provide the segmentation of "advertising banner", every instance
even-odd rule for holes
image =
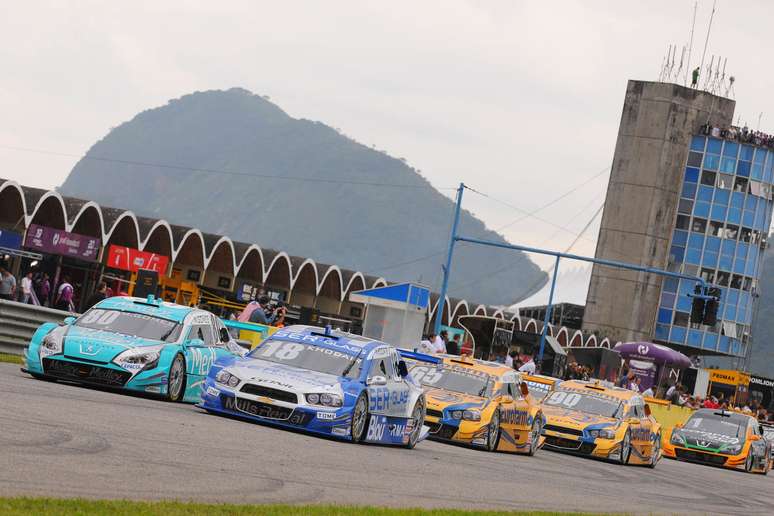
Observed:
[[[13,250],[17,250],[21,249],[23,239],[21,234],[12,231],[4,230],[0,230],[0,248]]]
[[[655,363],[650,361],[630,359],[629,364],[630,371],[634,372],[635,375],[640,378],[640,392],[643,392],[652,386],[654,391],[656,390],[656,379],[657,367]]]
[[[76,258],[87,261],[96,261],[100,246],[100,239],[93,237],[72,233],[62,230],[32,224],[28,227],[24,243],[24,247],[44,253],[53,254]]]
[[[161,275],[166,275],[169,258],[163,255],[151,253],[128,247],[114,245],[110,245],[108,249],[108,257],[105,263],[107,267],[134,272],[136,272],[141,269],[154,271]]]
[[[770,410],[774,407],[774,380],[753,375],[750,378],[749,390],[750,394],[750,401],[757,400],[760,405]]]

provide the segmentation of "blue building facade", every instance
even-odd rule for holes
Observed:
[[[662,286],[654,333],[655,341],[698,349],[696,354],[717,353],[734,356],[745,356],[757,301],[758,282],[772,214],[772,184],[774,180],[774,150],[740,142],[705,136],[694,136],[691,141],[679,196],[677,214],[671,238],[668,266],[669,270],[703,277],[707,282],[721,287],[721,298],[717,324],[712,327],[690,323],[692,298],[687,295],[693,292],[695,281],[665,279]]]

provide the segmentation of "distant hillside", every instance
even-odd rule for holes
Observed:
[[[63,194],[95,200],[105,205],[131,209],[140,215],[157,217],[260,245],[397,280],[418,280],[437,287],[443,254],[446,249],[453,204],[405,162],[364,146],[322,123],[290,117],[276,105],[243,89],[194,93],[142,113],[114,129],[88,151],[87,157],[78,162],[60,189]],[[513,304],[515,297],[537,283],[544,274],[523,254],[460,245],[455,261],[451,295],[491,304]],[[460,223],[467,235],[504,242],[502,236],[487,230],[481,221],[465,212]],[[314,178],[319,181],[270,179],[265,176]],[[188,167],[200,170],[229,171],[238,175],[188,171]],[[336,183],[337,179],[378,185]],[[411,185],[407,188],[385,187],[378,184]],[[486,272],[505,268],[504,272],[489,276]],[[142,164],[114,162],[105,159],[129,161]],[[437,252],[432,259],[416,260]],[[449,185],[460,179],[449,177]]]

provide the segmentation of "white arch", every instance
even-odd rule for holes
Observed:
[[[360,271],[356,271],[352,276],[348,282],[343,294],[345,297],[350,290],[356,278],[360,278],[364,289],[368,287],[364,276]]]
[[[469,315],[469,307],[467,301],[463,299],[459,301],[458,302],[452,311],[452,315],[450,319],[449,318],[450,323],[454,321],[454,319],[458,317],[459,310],[464,306],[466,311],[466,315]]]
[[[49,197],[53,197],[58,200],[63,216],[65,230],[67,227],[67,210],[62,196],[57,191],[48,191],[44,194],[43,194],[36,204],[31,214],[25,216],[26,220],[25,227],[28,227],[29,225],[35,217],[38,211]]]
[[[598,347],[597,345],[598,343],[596,335],[591,334],[585,343],[585,347]]]
[[[172,231],[171,225],[165,220],[162,219],[153,224],[153,225],[147,233],[144,240],[140,244],[140,249],[144,250],[150,238],[154,233],[159,226],[166,228],[169,237],[170,247],[170,252],[174,252],[174,237]]]
[[[209,256],[205,256],[205,271],[208,269],[210,264],[216,253],[223,244],[225,244],[229,246],[231,253],[231,273],[233,276],[236,269],[235,256],[235,249],[232,240],[226,236],[221,236],[215,244],[210,252]]]
[[[95,208],[99,219],[100,228],[99,226],[99,235],[103,242],[106,242],[105,227],[104,220],[101,208],[97,202],[89,201],[83,205],[73,219],[73,224],[66,224],[66,230],[71,233],[77,225],[80,219],[89,208]]]
[[[298,267],[298,270],[294,271],[291,263],[290,276],[291,274],[290,290],[293,291],[294,287],[305,267],[311,267],[313,271],[314,277],[314,291],[316,296],[319,291],[319,281],[316,262],[310,258],[306,258]]]
[[[387,286],[388,284],[387,280],[386,280],[382,277],[378,277],[374,282],[370,288],[377,288],[377,286]]]
[[[261,270],[257,272],[259,272],[260,281],[263,282],[264,276],[265,259],[262,250],[259,246],[255,244],[251,244],[247,249],[240,260],[238,265],[236,268],[236,276],[239,276],[242,272],[242,268],[250,253],[254,251],[257,252],[261,262]]]
[[[24,192],[21,186],[16,182],[12,180],[5,180],[0,186],[0,193],[7,188],[15,188],[19,196],[21,201],[22,207],[22,212],[24,223],[25,230],[29,224],[29,220],[32,220],[28,216],[27,211],[27,207]]]
[[[206,269],[206,265],[207,255],[202,232],[198,229],[192,228],[187,231],[182,238],[178,246],[174,248],[174,241],[173,244],[173,253],[172,260],[175,264],[181,251],[185,246],[187,240],[193,236],[197,236],[200,244],[202,259],[202,265],[203,269]]]
[[[288,268],[290,279],[291,286],[290,288],[292,291],[293,271],[292,263],[289,256],[285,251],[280,251],[274,258],[268,266],[268,267],[264,264],[265,269],[262,281],[265,284],[273,268],[277,262],[281,259],[285,260]]]
[[[576,337],[579,337],[579,344],[576,346],[572,346],[575,347],[583,347],[584,343],[584,339],[583,334],[581,330],[576,330],[568,342],[568,346],[571,346],[573,341],[575,341]]]
[[[336,265],[331,265],[327,270],[320,281],[317,287],[316,295],[320,296],[319,295],[328,277],[331,273],[336,272],[337,274],[340,294],[339,295],[339,301],[343,301],[345,293],[343,285],[343,276],[340,268]]]

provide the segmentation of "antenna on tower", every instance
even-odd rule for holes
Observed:
[[[688,76],[691,71],[691,57],[695,24],[698,4],[697,0],[694,5],[694,9],[690,35],[688,53],[688,59],[686,64],[686,68],[684,82],[684,86],[687,86]]]
[[[715,64],[715,57],[713,53],[712,59],[710,62],[709,66],[707,68],[707,77],[704,78],[704,91],[709,91],[710,78],[711,80],[712,78],[712,65]]]
[[[716,0],[713,0],[713,7],[711,15],[708,26],[707,34],[705,39],[705,43],[702,55],[701,63],[699,68],[700,72],[703,67],[707,49],[707,47],[711,31],[712,22],[714,18],[714,14],[716,10]]]
[[[676,46],[678,45],[674,44],[676,45],[672,45],[672,49],[670,61],[669,60],[666,76],[666,80],[667,82],[671,80],[672,72],[672,71],[674,67],[675,60]]]
[[[669,56],[671,52],[671,43],[668,47],[668,49],[661,66],[659,77],[659,82],[665,82],[666,79],[665,76],[669,61]]]
[[[682,70],[683,70],[684,60],[686,52],[686,47],[684,46],[683,45],[681,53],[681,57],[678,69],[675,73],[675,82],[679,82],[679,80]]]
[[[756,130],[757,131],[761,130],[760,129],[761,117],[762,119],[763,112],[761,112],[758,117],[757,125]]]

